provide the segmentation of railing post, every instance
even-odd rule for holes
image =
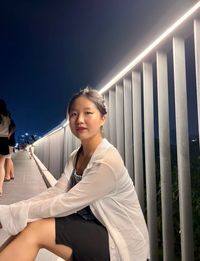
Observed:
[[[124,108],[123,91],[123,86],[118,84],[116,86],[116,111],[115,109],[116,117],[116,146],[123,160],[125,159],[124,154],[125,156],[124,149],[124,140],[125,142],[124,135]]]
[[[169,118],[169,110],[168,87],[168,82],[167,57],[165,53],[157,52],[157,80],[158,102],[159,136],[160,165],[161,187],[161,195],[162,217],[162,227],[163,249],[163,261],[170,261],[174,260],[174,248],[173,225],[172,202],[172,197],[171,166],[170,143]]]
[[[110,129],[109,124],[109,114],[108,117],[106,120],[106,122],[104,126],[105,137],[109,140],[110,140],[109,129]],[[104,94],[104,97],[107,108],[109,108],[109,97],[108,92]]]
[[[64,137],[63,152],[63,169],[64,169],[66,162],[67,164],[68,156],[68,149],[67,145],[68,135],[67,137],[68,131],[68,127],[69,129],[68,125],[64,127]]]
[[[197,104],[198,118],[198,122],[199,140],[199,148],[200,146],[200,22],[199,20],[195,20],[194,23],[194,37],[195,55],[195,60],[196,78],[196,82],[197,100]]]
[[[133,155],[134,161],[134,170],[135,186],[138,196],[143,212],[144,212],[144,172],[143,163],[144,165],[143,152],[142,131],[142,101],[141,94],[142,90],[141,83],[141,74],[137,72],[133,71],[132,74],[132,89],[133,111],[133,137],[134,157]]]
[[[173,52],[174,74],[175,103],[176,125],[177,149],[178,171],[179,194],[180,216],[181,245],[182,261],[194,261],[193,246],[193,237],[192,218],[191,195],[190,165],[189,155],[188,126],[187,103],[186,78],[185,53],[185,49],[184,40],[177,38],[173,38]]]
[[[109,90],[109,121],[110,133],[109,131],[110,142],[115,146],[117,145],[116,138],[117,140],[116,135],[116,96],[115,89],[113,89],[114,87]]]
[[[125,79],[123,80],[124,96],[124,123],[125,143],[125,164],[127,168],[132,179],[134,180],[133,161],[133,141],[132,122],[132,99],[131,80],[129,79]]]
[[[149,233],[150,241],[150,260],[154,261],[158,260],[157,224],[157,217],[156,186],[155,163],[155,153],[154,130],[154,123],[153,88],[153,74],[152,65],[148,63],[143,63],[143,77],[144,99],[144,128],[145,134],[144,132],[145,142],[145,162],[146,184],[147,208],[147,217]]]

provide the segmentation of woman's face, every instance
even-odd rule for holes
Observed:
[[[69,118],[70,127],[73,134],[82,141],[95,138],[99,138],[101,135],[101,127],[104,125],[105,121],[105,116],[102,116],[100,112],[94,103],[84,96],[79,96],[74,102],[71,107]]]

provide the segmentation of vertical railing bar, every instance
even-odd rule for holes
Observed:
[[[176,126],[177,148],[178,174],[179,191],[180,219],[181,243],[181,247],[182,261],[194,261],[193,244],[192,214],[191,197],[191,188],[190,171],[189,148],[188,126],[187,103],[186,76],[185,53],[185,47],[184,40],[177,38],[173,38],[173,53],[174,75],[175,102]]]
[[[65,165],[67,161],[68,152],[67,149],[68,151],[67,144],[67,130],[68,126],[65,126],[64,129],[64,145],[63,143],[64,147],[63,160],[63,170],[65,166]]]
[[[68,128],[68,158],[71,153],[72,151],[72,145],[73,147],[72,142],[72,135],[69,125]]]
[[[41,162],[45,165],[48,170],[49,166],[49,155],[50,151],[49,146],[50,148],[49,143],[49,141],[47,137],[45,137],[42,142],[43,146],[41,148],[41,144],[39,147],[39,152],[40,150],[43,154],[47,154],[45,155],[45,159],[43,163],[42,161],[42,158],[40,158]]]
[[[142,90],[141,83],[141,74],[137,72],[133,71],[132,74],[132,89],[133,111],[133,140],[134,154],[133,158],[134,162],[134,170],[135,186],[138,196],[143,212],[145,207],[144,204],[144,173],[143,162],[144,164],[143,156],[143,152],[142,131],[142,101],[141,94]]]
[[[48,170],[49,163],[50,157],[49,159],[50,149],[49,150],[50,146],[48,139],[46,137],[45,141],[47,145],[46,148],[47,146],[46,150],[47,156],[46,155],[47,159],[47,163],[45,165],[47,168]]]
[[[200,147],[200,22],[199,20],[195,20],[194,23],[194,38],[195,56],[195,60],[196,78],[196,82],[197,100],[197,106],[198,118],[198,122],[199,140],[199,149]]]
[[[172,201],[171,163],[170,146],[169,116],[169,109],[168,86],[168,79],[167,60],[167,55],[161,52],[157,52],[157,64],[157,80],[158,102],[159,141],[160,165],[161,187],[161,196],[162,218],[162,226],[163,248],[163,261],[170,261],[174,260],[174,250],[173,224]]]
[[[110,134],[110,141],[115,147],[116,145],[116,94],[114,86],[113,88],[109,90],[109,118]]]
[[[116,111],[115,109],[116,115],[116,146],[118,150],[119,151],[121,156],[122,156],[123,160],[125,159],[124,154],[125,156],[124,149],[124,109],[123,92],[123,86],[118,84],[116,86]]]
[[[127,168],[132,179],[134,180],[133,163],[133,141],[132,122],[132,99],[131,84],[131,80],[127,78],[123,80],[124,96],[124,122],[125,142],[125,164]]]
[[[62,173],[64,168],[63,169],[64,161],[63,157],[64,153],[64,129],[62,129],[60,137],[61,140],[60,145],[60,175]]]
[[[109,127],[109,112],[106,113],[108,113],[105,125],[104,126],[104,131],[105,133],[104,134],[107,139],[110,140]],[[107,108],[109,108],[109,96],[107,91],[104,95],[104,98]]]
[[[53,171],[52,173],[52,167],[51,169],[52,163],[52,155],[53,151],[52,144],[53,143],[52,140],[52,135],[50,135],[48,136],[49,142],[49,166],[48,170],[54,175]]]
[[[154,261],[158,260],[158,254],[157,231],[157,219],[156,184],[155,161],[155,152],[154,129],[154,117],[153,94],[153,71],[151,63],[143,63],[143,77],[144,99],[144,126],[145,148],[145,162],[146,184],[147,210],[147,219],[149,232],[150,242],[150,260]]]
[[[47,166],[47,155],[49,155],[45,152],[47,152],[47,144],[44,138],[43,144],[43,148],[44,160],[43,164],[46,166]]]
[[[50,167],[50,144],[51,146],[50,141],[50,137],[47,137],[45,138],[47,143],[48,143],[48,153],[47,151],[48,155],[48,162],[47,160],[48,164],[46,166],[46,167],[49,171]]]

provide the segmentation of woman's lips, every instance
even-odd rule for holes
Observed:
[[[83,127],[78,127],[80,128],[76,128],[76,131],[81,132],[85,131],[87,129]]]

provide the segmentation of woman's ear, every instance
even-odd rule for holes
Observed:
[[[102,116],[102,127],[104,125],[107,119],[107,114],[106,114]]]

